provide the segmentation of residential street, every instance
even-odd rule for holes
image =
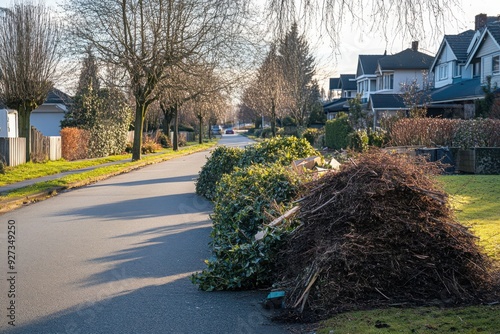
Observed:
[[[273,323],[268,319],[272,312],[263,309],[259,302],[267,295],[264,291],[237,292],[201,292],[190,282],[189,275],[206,267],[203,260],[210,256],[208,244],[211,225],[209,215],[212,209],[211,203],[196,195],[193,180],[204,163],[207,151],[168,161],[115,177],[5,214],[0,217],[0,291],[1,309],[0,332],[5,333],[257,333],[287,333],[285,326]],[[15,263],[8,269],[8,229],[15,225]],[[244,145],[249,142],[244,136],[224,136],[220,143],[231,145]],[[13,301],[15,306],[15,327],[9,326],[9,307]]]

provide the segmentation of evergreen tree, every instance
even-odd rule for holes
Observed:
[[[297,122],[301,126],[305,125],[308,116],[310,112],[310,99],[312,82],[315,71],[314,57],[310,53],[309,47],[308,43],[303,35],[299,35],[297,23],[293,23],[289,31],[281,41],[279,47],[278,52],[280,56],[282,69],[286,84],[285,84],[287,100],[286,106],[292,116]]]

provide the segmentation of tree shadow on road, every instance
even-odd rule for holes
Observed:
[[[191,214],[209,214],[213,207],[211,203],[196,194],[190,193],[185,193],[134,199],[96,205],[86,206],[83,202],[81,208],[64,211],[61,215],[68,216],[74,216],[82,218],[98,218],[104,220],[137,220],[155,217],[164,217],[176,215]]]

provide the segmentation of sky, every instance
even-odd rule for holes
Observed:
[[[411,40],[403,40],[399,37],[389,36],[388,40],[393,40],[387,44],[384,39],[377,33],[368,34],[355,26],[346,23],[343,30],[339,49],[336,56],[331,49],[326,48],[318,49],[317,56],[318,62],[318,77],[323,87],[327,87],[328,83],[328,78],[337,76],[340,74],[355,74],[357,66],[357,59],[359,54],[383,54],[386,49],[388,54],[394,54],[411,47]],[[432,36],[428,34],[425,39],[419,41],[419,50],[434,56],[438,49],[443,38],[444,34],[457,34],[469,29],[474,29],[474,21],[477,14],[484,13],[490,16],[495,16],[500,15],[500,0],[461,0],[461,8],[456,8],[453,13],[457,20],[450,20],[446,26],[442,28],[443,32],[437,36]]]
[[[411,40],[404,40],[394,32],[388,35],[386,39],[382,37],[380,33],[372,33],[365,31],[360,27],[348,20],[343,23],[343,28],[340,35],[339,46],[336,50],[331,49],[329,37],[320,36],[314,28],[306,36],[316,59],[317,69],[316,78],[324,89],[328,89],[328,79],[346,73],[356,73],[358,54],[382,54],[387,50],[387,54],[393,54],[401,51],[411,46]],[[434,36],[429,33],[424,39],[419,41],[419,50],[434,56],[439,47],[444,34],[456,34],[469,29],[474,29],[474,19],[477,14],[484,13],[490,16],[500,15],[500,0],[455,0],[462,4],[459,8],[452,10],[456,20],[449,20],[439,36]],[[54,7],[58,4],[62,3],[66,0],[44,0],[45,4]],[[9,0],[0,0],[0,7],[7,7],[12,2]],[[263,0],[255,0],[262,2]]]

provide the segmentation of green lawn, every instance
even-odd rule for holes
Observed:
[[[208,149],[216,144],[216,141],[184,147],[175,153],[172,149],[167,149],[163,150],[157,154],[144,155],[140,161],[127,161],[123,163],[109,166],[99,167],[93,170],[81,173],[69,175],[52,181],[40,182],[30,186],[11,191],[0,197],[0,201],[29,196],[59,187],[70,188],[85,185],[115,175],[129,171],[146,165],[171,159],[180,156]],[[106,158],[81,161],[69,162],[62,160],[49,162],[38,164],[27,164],[14,167],[7,170],[6,174],[0,176],[1,185],[4,185],[20,181],[48,175],[56,174],[60,172],[78,169],[93,166],[112,161],[116,161],[126,159],[131,159],[131,155],[124,155]]]
[[[352,334],[363,333],[476,333],[500,334],[500,305],[494,306],[476,306],[446,309],[426,307],[403,309],[399,308],[379,309],[375,310],[343,313],[329,319],[321,324],[318,333]],[[464,225],[471,227],[473,233],[479,237],[479,243],[490,257],[500,262],[500,175],[489,176],[481,175],[457,175],[455,176],[442,176],[438,179],[443,182],[443,187],[450,195],[452,205],[456,212],[458,220]]]

